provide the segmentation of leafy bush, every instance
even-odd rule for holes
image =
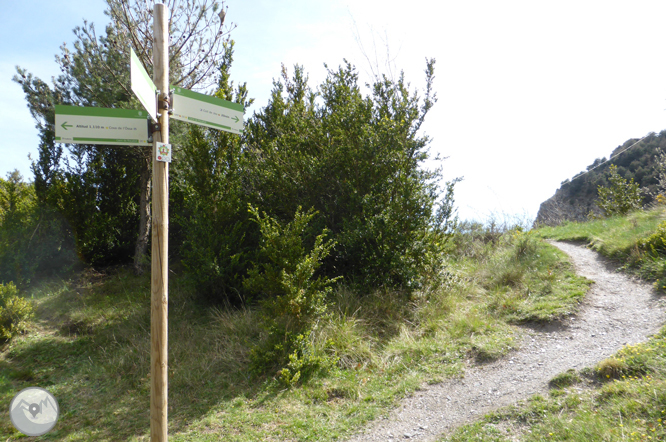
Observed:
[[[436,100],[432,88],[434,60],[427,63],[425,98],[410,92],[402,75],[397,81],[378,79],[367,96],[362,94],[356,70],[348,64],[331,71],[317,91],[311,89],[301,67],[297,66],[291,78],[284,69],[267,105],[247,121],[244,137],[203,129],[193,128],[183,150],[185,154],[177,184],[185,209],[178,222],[186,238],[182,252],[183,262],[207,297],[218,300],[249,299],[258,295],[241,282],[258,254],[259,234],[244,209],[250,204],[285,225],[301,207],[312,208],[316,211],[302,235],[312,240],[326,228],[335,244],[321,260],[319,272],[330,277],[342,276],[355,293],[368,293],[381,286],[411,289],[419,287],[428,275],[437,274],[442,267],[442,250],[453,225],[453,190],[457,179],[440,187],[441,170],[424,170],[420,167],[427,158],[428,137],[418,134],[425,116]],[[233,88],[228,73],[232,58],[230,51],[222,63],[218,97],[240,103],[249,103],[244,85]]]
[[[236,304],[252,301],[244,290],[242,282],[257,253],[259,237],[258,229],[250,220],[246,205],[252,201],[248,194],[246,185],[248,165],[242,152],[243,139],[236,134],[189,125],[187,138],[182,147],[182,157],[178,163],[179,169],[173,171],[171,199],[177,199],[173,218],[182,238],[182,245],[173,244],[178,249],[183,263],[196,284],[202,297],[212,302],[229,302]],[[220,65],[220,79],[215,97],[242,104],[246,109],[254,101],[248,98],[247,88],[243,83],[235,88],[229,80],[229,73],[233,59],[233,42],[229,42]]]
[[[65,224],[55,212],[39,203],[32,183],[25,183],[17,170],[8,174],[6,181],[0,177],[0,283],[13,281],[20,285],[29,283],[36,274],[54,273],[68,269],[77,262],[72,237]]]
[[[637,244],[641,249],[650,253],[654,256],[666,255],[666,221],[661,223],[653,234],[646,238],[637,241]]]
[[[310,88],[302,69],[297,66],[291,79],[283,69],[281,81],[276,82],[269,104],[247,124],[248,185],[261,208],[284,220],[299,206],[313,207],[320,213],[313,220],[313,232],[328,228],[337,244],[322,266],[327,275],[342,274],[346,281],[368,291],[381,285],[413,288],[420,284],[420,269],[433,263],[428,260],[441,254],[440,245],[451,228],[454,180],[440,190],[441,170],[427,171],[420,167],[427,158],[428,137],[418,133],[427,113],[437,100],[431,86],[434,76],[434,61],[427,62],[425,98],[410,93],[403,75],[396,82],[382,77],[370,85],[371,94],[364,96],[358,84],[358,73],[349,63],[330,71],[317,93]]]
[[[259,252],[259,259],[249,271],[244,283],[246,289],[261,299],[264,312],[264,325],[270,335],[262,348],[257,348],[253,353],[255,368],[262,370],[276,366],[281,367],[278,378],[287,385],[295,384],[304,376],[326,365],[326,358],[313,355],[313,348],[308,339],[327,309],[326,296],[331,292],[331,286],[338,278],[314,277],[322,259],[326,257],[335,244],[333,240],[325,240],[327,233],[326,229],[316,237],[311,251],[306,253],[303,238],[308,224],[316,213],[312,209],[305,214],[298,208],[293,220],[284,226],[266,214],[260,215],[257,208],[250,206],[251,217],[259,225],[262,237]]]
[[[641,209],[642,193],[637,183],[634,183],[633,177],[628,181],[619,175],[617,165],[611,165],[609,169],[610,175],[608,179],[610,183],[609,187],[598,186],[599,198],[596,203],[606,216],[619,215],[625,215],[631,211]]]
[[[24,331],[28,320],[34,316],[32,303],[24,298],[18,296],[18,291],[15,285],[11,282],[4,284],[0,284],[0,339],[5,341]]]

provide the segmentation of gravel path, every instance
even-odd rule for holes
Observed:
[[[376,421],[349,442],[414,440],[423,441],[435,441],[452,430],[493,410],[547,391],[549,380],[570,368],[579,369],[593,365],[613,354],[625,344],[632,344],[644,341],[652,334],[656,333],[666,320],[664,300],[660,300],[649,285],[620,273],[597,253],[579,245],[559,242],[552,242],[570,256],[577,273],[595,281],[582,304],[579,313],[563,326],[545,326],[540,329],[525,329],[520,349],[499,361],[481,366],[468,366],[463,378],[425,387],[407,399],[387,418]]]

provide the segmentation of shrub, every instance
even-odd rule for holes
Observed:
[[[18,171],[8,173],[6,181],[0,177],[0,283],[12,281],[20,286],[29,283],[37,274],[55,273],[69,270],[77,261],[72,237],[65,224],[53,211],[38,202],[33,183],[25,183]]]
[[[299,206],[292,221],[283,226],[264,212],[261,216],[257,208],[250,206],[249,210],[255,222],[259,224],[262,237],[259,252],[259,260],[248,272],[243,284],[247,290],[262,299],[264,326],[269,333],[266,342],[252,352],[255,368],[261,371],[279,366],[279,380],[289,386],[326,365],[326,356],[315,356],[311,340],[312,334],[327,310],[326,297],[331,292],[331,285],[338,279],[319,276],[314,280],[315,273],[336,242],[325,239],[328,232],[324,230],[315,240],[311,251],[307,254],[303,241],[308,224],[316,213],[312,209],[304,214]]]
[[[597,372],[601,379],[610,379],[608,378],[617,379],[621,377],[627,370],[627,364],[621,359],[617,359],[613,357],[605,359],[597,364]]]
[[[606,216],[619,215],[625,215],[631,211],[640,209],[642,200],[641,191],[638,184],[634,182],[633,177],[629,182],[618,174],[617,165],[611,165],[609,169],[610,175],[608,179],[611,182],[609,187],[598,186],[599,198],[596,203]]]
[[[0,340],[5,341],[24,331],[28,320],[34,315],[33,310],[32,303],[24,298],[18,296],[18,291],[15,285],[11,282],[4,284],[0,284]]]
[[[434,90],[434,60],[426,64],[426,87],[422,98],[409,91],[409,85],[401,74],[398,80],[376,79],[368,94],[364,94],[355,68],[347,63],[337,69],[332,69],[318,89],[312,89],[302,68],[297,66],[292,77],[284,68],[281,79],[276,80],[268,104],[247,121],[243,137],[193,128],[184,146],[180,187],[186,211],[180,222],[186,241],[183,248],[183,263],[194,276],[201,292],[226,300],[235,294],[245,299],[252,296],[239,281],[243,280],[256,257],[259,238],[245,211],[248,203],[263,210],[280,223],[288,223],[298,207],[313,208],[317,211],[304,235],[312,239],[326,228],[335,245],[321,262],[318,272],[329,277],[343,276],[355,293],[366,294],[382,286],[413,290],[420,288],[429,276],[442,270],[442,248],[454,227],[453,193],[456,180],[443,184],[441,170],[422,168],[428,157],[429,138],[420,132],[424,118],[436,101]],[[247,90],[233,92],[227,80],[220,82],[219,94],[225,91],[227,100],[245,102]]]
[[[661,223],[653,234],[646,238],[642,239],[637,242],[638,247],[643,250],[653,255],[653,256],[666,255],[666,221]]]

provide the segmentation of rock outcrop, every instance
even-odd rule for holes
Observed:
[[[552,197],[541,204],[534,226],[557,225],[565,221],[585,221],[591,213],[595,215],[601,215],[602,211],[594,204],[597,199],[599,186],[608,186],[607,176],[611,164],[617,165],[619,174],[628,180],[632,179],[647,191],[643,204],[649,204],[652,200],[652,195],[658,193],[657,185],[659,173],[655,159],[660,149],[666,152],[666,130],[658,134],[654,133],[648,134],[643,140],[631,139],[616,148],[611,154],[609,162],[604,158],[596,159],[594,163],[587,167],[587,171],[579,173],[570,180],[566,179]]]

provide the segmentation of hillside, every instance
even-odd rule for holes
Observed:
[[[392,439],[429,440],[444,437],[451,442],[527,440],[619,440],[622,430],[650,436],[661,441],[666,435],[661,412],[666,409],[666,331],[662,330],[643,344],[626,346],[608,358],[624,342],[637,343],[663,323],[657,292],[640,298],[651,303],[647,308],[627,296],[636,292],[613,276],[591,274],[543,238],[583,241],[630,272],[666,287],[666,269],[661,245],[666,244],[666,227],[663,204],[631,215],[526,231],[517,227],[501,233],[473,224],[457,231],[446,245],[446,272],[431,275],[430,283],[412,295],[384,288],[363,296],[350,296],[352,287],[338,286],[326,299],[328,313],[306,339],[312,344],[307,355],[314,368],[298,379],[254,370],[257,351],[268,339],[259,306],[238,309],[202,304],[190,279],[177,271],[170,280],[169,309],[169,441],[343,441],[372,426],[385,424],[392,410],[405,410],[405,404],[415,404],[414,424]],[[134,275],[130,268],[114,267],[101,271],[90,268],[65,280],[57,278],[32,283],[21,295],[34,306],[34,316],[23,331],[0,346],[0,395],[5,403],[26,386],[45,386],[57,399],[62,411],[56,427],[44,439],[76,441],[149,440],[150,354],[150,281],[148,275]],[[444,416],[450,420],[452,401],[466,398],[475,401],[458,423],[474,421],[447,436],[439,426]],[[463,393],[440,394],[431,405],[422,400],[425,393],[456,383],[463,376]],[[18,440],[24,438],[7,419],[0,423],[1,440]],[[485,416],[485,405],[514,403],[504,392],[524,401]],[[503,390],[490,385],[493,367],[505,367],[508,377],[499,377]],[[604,352],[586,360],[580,352],[588,346],[570,347],[583,338],[592,350]],[[608,306],[611,292],[629,307]],[[541,394],[528,397],[532,380],[539,383]],[[621,336],[632,326],[641,334],[638,338]],[[565,372],[564,357],[579,365]],[[432,420],[424,420],[425,412],[440,410]],[[293,357],[289,368],[305,368]],[[573,246],[589,256],[593,252]]]
[[[608,186],[607,177],[611,164],[617,165],[619,174],[628,180],[633,179],[642,187],[646,187],[652,192],[656,191],[657,179],[657,173],[654,160],[658,148],[666,149],[666,130],[658,134],[652,133],[638,144],[625,151],[629,147],[636,143],[639,139],[630,139],[613,150],[610,156],[610,161],[604,163],[606,158],[598,158],[584,170],[573,177],[562,182],[560,187],[552,197],[542,203],[535,221],[535,225],[556,225],[565,220],[584,221],[590,212],[601,213],[595,204],[598,186]],[[648,195],[643,202],[646,205],[652,202],[652,197]]]

